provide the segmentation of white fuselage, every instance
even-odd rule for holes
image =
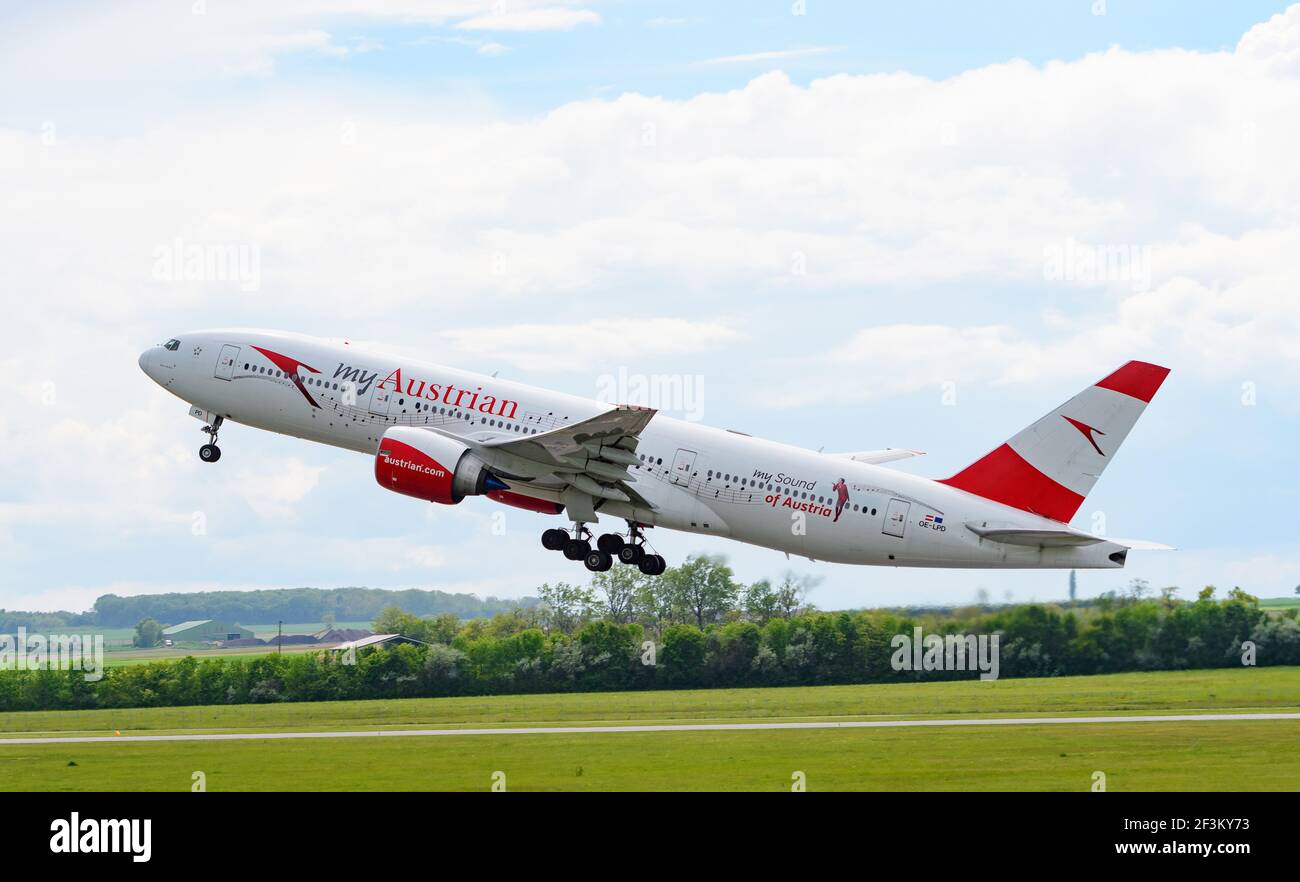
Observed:
[[[599,514],[633,520],[645,525],[728,538],[818,560],[857,564],[923,567],[1044,568],[1122,567],[1122,546],[1107,541],[1079,547],[1026,547],[988,541],[966,527],[966,523],[1060,530],[1061,524],[922,477],[656,414],[641,434],[637,453],[647,458],[631,470],[637,492],[653,506],[648,509],[610,500],[597,507]],[[346,343],[286,333],[252,330],[215,330],[181,335],[177,349],[153,348],[141,355],[141,368],[163,388],[194,406],[193,415],[210,420],[217,415],[238,423],[374,456],[383,433],[394,426],[429,426],[478,442],[549,431],[606,412],[611,405],[505,380],[357,348]],[[516,492],[554,500],[547,492],[516,486]],[[282,355],[278,364],[263,351]],[[303,385],[290,380],[296,372]]]

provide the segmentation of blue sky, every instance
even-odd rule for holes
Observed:
[[[1127,571],[1079,574],[1085,595],[1123,586],[1133,576],[1192,592],[1208,582],[1279,596],[1300,582],[1296,539],[1300,308],[1293,256],[1300,245],[1300,9],[1273,3],[1119,3],[1007,3],[831,4],[697,4],[300,0],[273,5],[208,1],[197,16],[188,4],[59,4],[6,11],[0,47],[0,174],[12,209],[1,219],[11,319],[0,332],[0,363],[15,391],[0,401],[0,607],[86,607],[99,593],[309,585],[419,586],[514,597],[585,572],[540,550],[541,517],[509,510],[501,533],[490,502],[425,508],[376,488],[366,458],[231,426],[218,467],[197,463],[198,424],[134,366],[139,349],[186,329],[246,324],[348,338],[591,397],[615,373],[700,378],[703,422],[831,451],[907,445],[929,453],[899,467],[936,478],[952,473],[1129,357],[1162,362],[1174,372],[1074,522],[1087,530],[1100,515],[1108,535],[1167,541],[1180,551],[1132,555]],[[1061,597],[1067,574],[880,570],[815,564],[724,542],[670,534],[655,541],[670,561],[700,550],[727,554],[746,581],[792,570],[822,579],[812,601],[823,607],[969,601],[982,588],[999,600]],[[154,265],[179,244],[255,253],[257,280],[161,278]],[[1052,254],[1119,255],[1065,279],[1051,271]]]

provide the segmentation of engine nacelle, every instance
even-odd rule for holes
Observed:
[[[490,473],[479,458],[470,452],[465,444],[428,430],[411,427],[392,427],[383,434],[375,460],[375,476],[378,483],[387,489],[423,500],[445,504],[457,504],[466,496],[506,489],[506,485]]]

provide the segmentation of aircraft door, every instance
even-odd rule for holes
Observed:
[[[674,458],[671,469],[671,480],[673,484],[687,484],[692,475],[697,454],[694,450],[678,449]]]
[[[370,413],[381,416],[387,416],[390,408],[396,396],[396,392],[391,392],[377,384],[372,393],[370,400],[369,409]]]
[[[219,379],[231,381],[234,369],[241,347],[232,344],[227,344],[222,346],[216,363],[214,376]]]
[[[882,529],[884,534],[902,538],[904,534],[908,515],[910,508],[910,502],[895,498],[889,501]]]

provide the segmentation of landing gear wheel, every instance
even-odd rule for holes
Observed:
[[[650,576],[660,576],[666,569],[666,562],[662,556],[656,554],[654,555],[647,555],[639,562],[639,568],[643,574]]]
[[[541,539],[544,548],[554,551],[563,550],[566,544],[569,540],[569,536],[565,530],[556,528],[552,528],[543,532]]]
[[[580,539],[568,539],[563,549],[563,553],[566,559],[573,560],[583,560],[591,551],[590,545],[587,541]]]
[[[617,553],[618,558],[622,564],[637,565],[646,557],[644,548],[638,545],[624,545]]]
[[[212,424],[203,426],[201,431],[209,436],[210,442],[202,446],[199,452],[200,458],[203,462],[212,463],[220,459],[221,451],[217,445],[219,429],[224,421],[224,417],[216,416]]]
[[[618,554],[625,544],[623,537],[614,533],[608,533],[600,536],[597,542],[598,549],[612,556]]]
[[[612,567],[613,559],[611,555],[607,552],[602,550],[594,550],[585,555],[584,560],[584,564],[589,571],[596,572],[603,572],[608,570]]]

